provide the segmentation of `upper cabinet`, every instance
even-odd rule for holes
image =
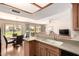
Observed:
[[[73,8],[73,28],[75,31],[79,31],[79,4],[78,3],[74,3],[72,4]]]

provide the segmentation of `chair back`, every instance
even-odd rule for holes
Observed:
[[[15,37],[17,36],[17,33],[16,33],[11,36]]]
[[[23,39],[23,35],[18,35],[20,36],[17,36],[16,40],[16,44],[22,44]]]
[[[6,35],[3,35],[4,39],[7,45],[8,42],[6,37],[4,36]]]

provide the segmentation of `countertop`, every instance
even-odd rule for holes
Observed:
[[[76,54],[79,55],[79,41],[69,40],[54,40],[55,41],[61,42],[57,44],[55,44],[52,42],[50,42],[50,40],[53,41],[53,40],[53,39],[40,38],[34,37],[30,37],[32,38],[24,38],[26,42],[27,41],[33,41],[34,40],[42,42],[48,44],[52,46],[54,46],[60,49],[68,51]]]

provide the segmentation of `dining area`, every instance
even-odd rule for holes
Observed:
[[[6,22],[4,21],[2,22],[1,31],[1,56],[20,56],[24,55],[24,43],[26,39],[27,41],[27,38],[32,37],[34,37],[37,33],[42,32],[44,31],[43,27],[44,29],[44,25],[39,24],[25,23],[15,22],[11,21],[7,22],[6,20]]]
[[[3,52],[2,51],[2,55],[7,56],[11,56],[9,55],[13,56],[16,55],[14,56],[23,55],[24,52],[23,49],[24,44],[23,46],[24,40],[23,38],[25,37],[22,35],[17,35],[16,33],[11,36],[13,37],[6,37],[4,34],[3,36],[5,44],[2,48]]]

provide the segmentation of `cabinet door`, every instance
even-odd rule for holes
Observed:
[[[49,47],[46,51],[46,56],[59,56],[61,54],[59,52],[52,50],[54,49],[49,49]]]
[[[35,54],[36,56],[40,56],[39,51],[39,42],[37,40],[35,45],[36,47],[35,46],[36,49]]]
[[[25,41],[27,42],[24,42],[24,56],[29,56],[30,55],[29,50],[29,42]]]
[[[36,41],[25,41],[24,44],[24,55],[27,56],[35,56],[35,47],[36,49],[35,45]]]
[[[54,56],[53,50],[47,49],[46,54],[46,56]]]
[[[79,4],[77,4],[78,13],[77,18],[78,16],[77,24],[78,30],[79,28]]]
[[[46,56],[46,52],[45,45],[43,43],[39,42],[38,43],[38,49],[37,47],[38,51],[38,55],[41,56]]]
[[[30,56],[35,56],[35,45],[36,41],[32,40],[34,41],[30,41],[29,44],[29,50]]]
[[[46,56],[46,48],[45,47],[40,45],[39,48],[39,55],[42,56]]]
[[[35,42],[37,43],[36,46],[36,55],[39,56],[59,56],[60,54],[60,49],[57,48],[46,44],[41,42]]]
[[[72,4],[73,6],[73,29],[75,30],[79,30],[79,4],[78,3],[74,3]]]
[[[59,56],[61,52],[60,53],[60,49],[57,48],[52,46],[47,45],[46,49],[47,47],[46,54],[48,56]]]

